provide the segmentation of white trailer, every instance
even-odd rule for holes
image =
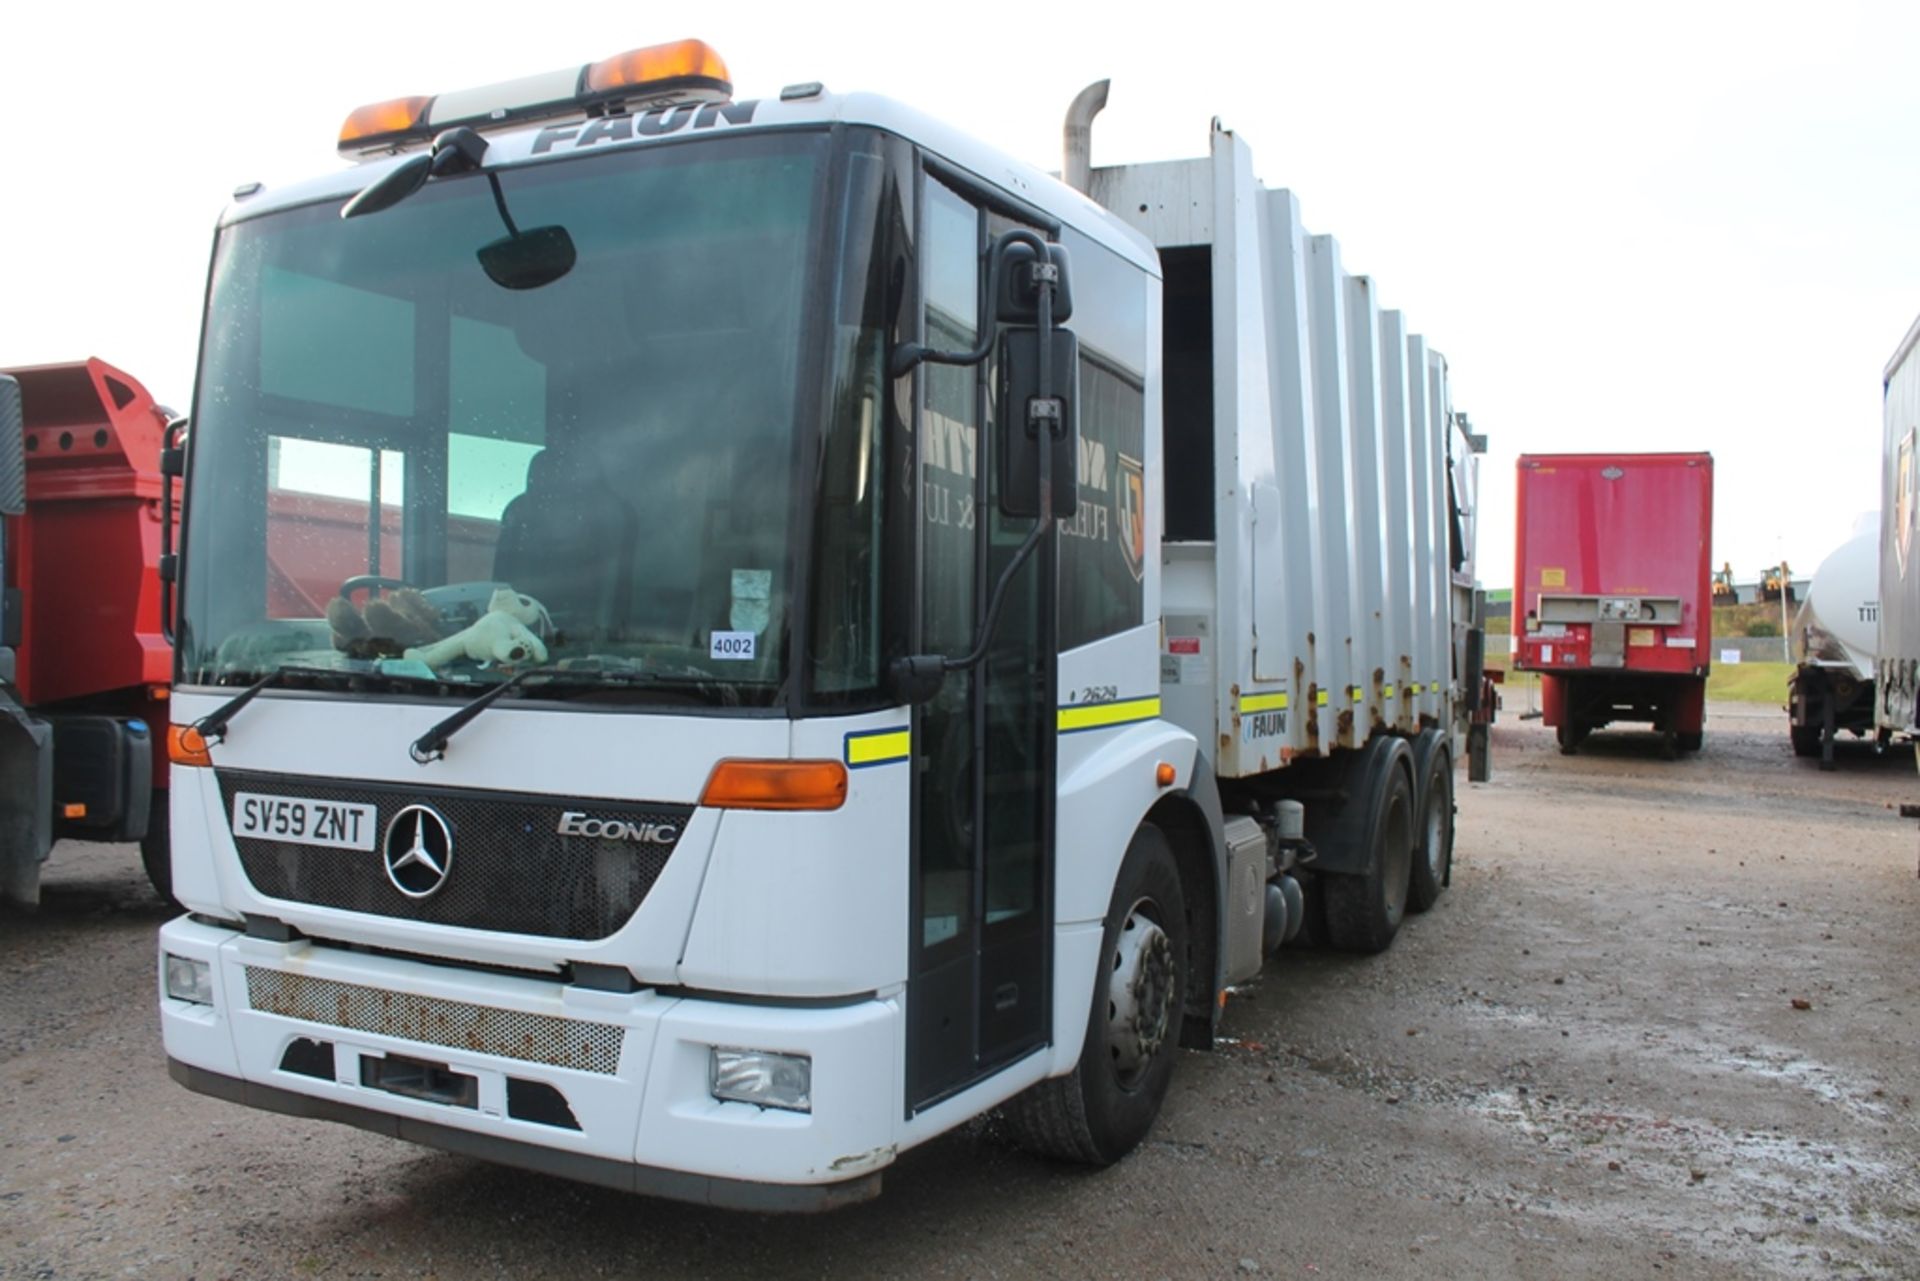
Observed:
[[[1445,362],[1255,175],[1246,144],[1216,127],[1203,159],[1090,171],[1083,146],[1104,85],[1075,103],[1065,185],[889,101],[797,84],[766,100],[735,101],[718,55],[687,41],[501,86],[362,108],[341,135],[354,168],[281,191],[245,191],[219,228],[186,481],[172,753],[174,892],[190,912],[161,930],[161,1018],[172,1074],[189,1089],[626,1189],[749,1208],[823,1208],[874,1195],[896,1154],[995,1107],[1034,1148],[1090,1163],[1118,1160],[1148,1132],[1181,1046],[1209,1047],[1228,991],[1304,928],[1345,949],[1379,950],[1448,883],[1455,760],[1480,697],[1471,516],[1479,445],[1451,407]]]
[[[1920,359],[1915,358],[1916,345],[1920,345],[1920,319],[1915,319],[1883,371],[1883,466],[1879,539],[1879,580],[1877,638],[1874,654],[1874,724],[1883,740],[1893,735],[1911,736],[1920,732],[1920,562],[1920,546],[1916,546],[1915,531],[1920,522],[1920,458],[1916,458],[1916,432],[1920,430]]]

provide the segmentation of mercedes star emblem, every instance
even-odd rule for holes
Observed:
[[[451,870],[452,834],[447,821],[433,809],[416,803],[401,809],[389,824],[383,847],[384,862],[388,879],[403,895],[416,900],[431,897],[443,887]]]

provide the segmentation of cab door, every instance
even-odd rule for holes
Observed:
[[[915,709],[913,736],[914,859],[907,1079],[909,1113],[949,1095],[1047,1042],[1050,1025],[1056,660],[1054,628],[1055,534],[1052,530],[1011,582],[985,661],[969,671],[951,673],[937,697]],[[976,367],[921,365],[915,403],[919,519],[916,651],[959,656],[971,649],[993,585],[1033,525],[999,516],[995,459],[991,456],[992,360]],[[976,346],[983,318],[980,262],[989,237],[1016,224],[932,174],[922,177],[920,252],[923,342],[941,350]]]

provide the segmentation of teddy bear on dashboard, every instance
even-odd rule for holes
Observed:
[[[549,650],[532,628],[548,625],[547,611],[538,602],[505,586],[496,590],[490,600],[488,610],[476,622],[454,634],[431,643],[405,649],[404,658],[420,661],[435,669],[462,657],[478,662],[502,664],[547,661]]]

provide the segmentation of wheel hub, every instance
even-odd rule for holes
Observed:
[[[1170,938],[1155,921],[1141,912],[1145,902],[1135,905],[1123,923],[1113,956],[1109,987],[1109,1042],[1115,1065],[1124,1080],[1146,1068],[1167,1040],[1175,994],[1175,967]]]

